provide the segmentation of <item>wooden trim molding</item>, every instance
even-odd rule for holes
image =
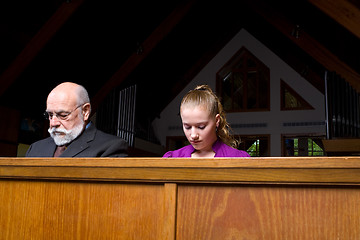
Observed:
[[[340,184],[360,184],[360,157],[283,157],[279,158],[271,157],[259,158],[237,158],[195,159],[179,158],[175,159],[149,158],[111,158],[107,159],[91,158],[81,158],[77,159],[63,158],[46,159],[34,158],[0,158],[0,178],[25,179],[47,179],[108,181],[141,182],[182,183],[240,183],[263,184]]]

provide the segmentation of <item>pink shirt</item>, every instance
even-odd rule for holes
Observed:
[[[213,145],[212,147],[214,152],[215,152],[215,156],[213,157],[250,157],[250,156],[247,152],[233,148],[227,145],[220,140],[217,140]],[[169,151],[164,154],[162,158],[176,158],[187,157],[191,157],[191,155],[195,150],[193,146],[192,145],[188,145],[184,147],[173,151]]]

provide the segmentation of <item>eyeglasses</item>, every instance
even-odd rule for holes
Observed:
[[[53,119],[54,116],[56,116],[58,120],[67,120],[70,115],[78,108],[84,105],[85,104],[82,104],[76,107],[76,108],[69,112],[47,112],[47,111],[43,114],[45,118],[45,119],[49,120]]]

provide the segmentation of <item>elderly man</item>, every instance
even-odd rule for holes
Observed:
[[[66,82],[59,85],[52,90],[48,96],[47,101],[47,108],[44,116],[49,119],[49,129],[50,137],[33,143],[29,148],[26,154],[27,157],[123,157],[127,156],[127,142],[121,138],[103,132],[99,130],[88,120],[91,112],[91,107],[89,97],[87,91],[83,86],[70,82]]]

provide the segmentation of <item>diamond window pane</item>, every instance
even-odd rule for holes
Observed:
[[[252,71],[247,73],[247,107],[248,109],[252,109],[257,107],[257,73],[256,71]]]
[[[222,95],[223,106],[225,111],[228,111],[232,109],[232,83],[231,78],[232,74],[230,72],[223,80],[222,84],[223,88]]]
[[[238,111],[270,111],[270,101],[269,103],[270,95],[270,71],[264,64],[245,48],[243,46],[217,73],[217,90],[220,94],[225,111],[231,112]],[[232,72],[232,75],[228,74]]]
[[[244,80],[242,74],[237,72],[233,74],[234,89],[233,96],[233,108],[236,109],[240,109],[243,107],[243,103],[244,85]]]

